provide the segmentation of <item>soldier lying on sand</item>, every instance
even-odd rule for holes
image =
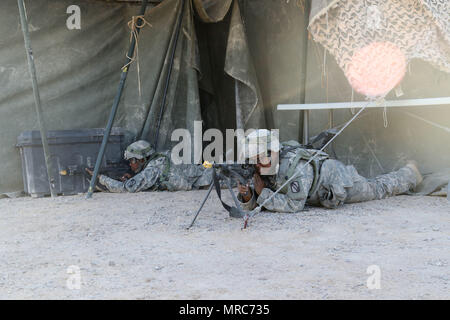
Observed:
[[[172,165],[169,152],[157,153],[155,151],[148,142],[141,140],[135,142],[127,147],[124,156],[125,160],[129,161],[130,167],[135,174],[134,176],[128,175],[123,177],[122,181],[115,180],[103,175],[98,176],[98,183],[104,186],[111,192],[119,193],[126,192],[131,192],[133,193],[147,190],[152,191],[158,190],[179,191],[186,191],[210,185],[212,179],[211,172],[202,166],[188,164]],[[91,176],[93,171],[86,169]]]
[[[252,132],[245,138],[244,147],[244,158],[254,161],[256,168],[256,172],[253,178],[253,187],[238,184],[239,193],[238,197],[244,210],[251,210],[265,202],[279,188],[294,175],[299,174],[287,184],[285,188],[264,204],[264,208],[272,211],[285,212],[297,212],[303,210],[305,203],[312,205],[321,205],[327,208],[335,208],[345,203],[352,203],[380,199],[405,193],[411,190],[423,180],[415,162],[410,161],[400,170],[369,179],[360,176],[352,165],[347,166],[337,160],[329,159],[327,154],[323,153],[304,168],[304,164],[315,154],[316,150],[309,150],[302,147],[298,142],[292,141],[280,145],[276,137],[269,130],[261,129]],[[269,169],[276,170],[269,175],[263,173]],[[271,163],[275,159],[279,159],[279,164]]]

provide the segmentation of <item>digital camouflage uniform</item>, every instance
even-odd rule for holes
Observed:
[[[318,157],[319,161],[314,161],[302,168],[309,158],[298,161],[299,153],[314,154],[315,150],[308,150],[299,148],[286,152],[285,146],[281,149],[278,175],[272,176],[262,176],[266,186],[258,197],[253,188],[252,190],[253,198],[244,204],[241,195],[237,196],[244,210],[251,210],[262,204],[295,173],[299,173],[298,177],[294,178],[288,185],[263,206],[268,210],[280,212],[298,212],[303,210],[305,203],[312,205],[323,206],[327,208],[336,208],[344,203],[352,203],[380,199],[408,192],[415,187],[419,179],[413,169],[407,166],[397,171],[382,175],[372,179],[367,179],[359,175],[356,169],[351,165],[347,166],[337,160],[330,159],[324,154]],[[296,163],[295,169],[290,167]]]
[[[187,164],[175,165],[170,161],[169,152],[161,154],[156,154],[152,156],[141,172],[124,182],[115,180],[103,175],[99,175],[99,183],[105,186],[111,192],[117,193],[128,192],[138,192],[147,190],[152,191],[160,190],[177,191],[187,191],[211,184],[212,178],[211,171],[206,169],[200,165],[193,165]]]

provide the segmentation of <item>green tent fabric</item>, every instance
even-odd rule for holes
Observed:
[[[111,107],[118,80],[118,71],[124,60],[124,48],[128,39],[123,27],[126,23],[123,13],[123,7],[102,2],[78,3],[83,13],[81,30],[69,30],[66,26],[67,15],[66,10],[74,1],[63,0],[59,1],[39,1],[26,1],[32,44],[43,106],[44,116],[49,130],[74,129],[104,127],[106,115]],[[27,67],[23,38],[19,22],[19,15],[16,1],[0,1],[0,108],[0,157],[2,161],[0,168],[0,193],[20,191],[23,189],[19,151],[14,147],[21,131],[38,129],[30,78]]]
[[[123,116],[127,119],[127,128],[136,132],[136,138],[146,139],[155,145],[156,129],[161,110],[164,90],[169,68],[172,49],[176,45],[174,61],[160,128],[158,146],[160,150],[171,146],[171,131],[176,128],[188,128],[192,132],[193,121],[201,121],[200,105],[198,95],[198,75],[200,71],[196,35],[193,20],[191,1],[185,1],[184,14],[182,18],[181,32],[177,43],[175,43],[177,21],[182,11],[182,1],[172,0],[167,0],[147,13],[146,18],[153,26],[143,30],[139,39],[152,39],[142,44],[139,48],[139,55],[142,85],[146,92],[142,98],[137,94],[137,70],[136,66],[130,70],[130,78],[136,80],[128,82],[124,93],[125,105]],[[140,114],[144,117],[131,119],[128,117],[134,113],[133,106],[141,106]],[[170,32],[163,32],[169,27]]]
[[[228,75],[235,79],[236,111],[236,127],[242,129],[265,127],[266,123],[262,107],[260,90],[254,66],[250,52],[245,29],[242,19],[238,1],[234,1],[226,52],[225,71]]]
[[[192,119],[203,120],[203,129],[216,128],[223,130],[237,127],[236,105],[248,121],[247,126],[273,128],[279,128],[282,140],[301,139],[302,117],[299,111],[276,111],[277,104],[350,101],[353,94],[341,69],[333,59],[323,57],[323,48],[312,39],[308,41],[307,27],[309,11],[299,7],[297,1],[252,0],[234,1],[186,0],[182,30],[177,48],[174,71],[162,125],[160,147],[171,146],[170,133],[174,128],[192,128]],[[127,4],[112,1],[62,0],[26,0],[33,47],[45,118],[49,130],[105,128],[129,44],[130,32],[127,24],[138,11],[139,4]],[[370,109],[336,140],[335,147],[338,157],[346,163],[355,165],[360,172],[369,177],[399,168],[406,159],[416,159],[423,172],[436,172],[448,166],[450,135],[428,123],[432,122],[450,127],[448,106],[408,109],[389,109],[387,113],[389,126],[384,129],[382,110]],[[20,156],[15,144],[20,132],[38,129],[16,1],[0,1],[0,154],[2,161],[0,168],[0,194],[23,190]],[[161,96],[160,90],[167,71],[168,51],[172,44],[177,19],[181,8],[178,1],[166,0],[149,6],[145,17],[152,26],[145,26],[139,39],[139,56],[141,95],[138,90],[137,61],[132,64],[115,125],[129,130],[128,141],[140,138],[146,119],[151,124],[148,139],[152,139]],[[415,59],[402,84],[405,99],[447,96],[450,74],[436,70],[427,63]],[[310,136],[329,127],[328,111],[310,111]],[[76,4],[82,9],[81,30],[67,30],[68,6]],[[334,114],[335,124],[343,123],[351,117],[350,110],[336,110]],[[235,63],[246,63],[247,72],[231,71],[233,54],[244,58]],[[240,33],[242,41],[236,51],[230,50],[231,35]],[[397,99],[392,91],[387,98]],[[355,101],[365,98],[355,94]]]
[[[158,141],[158,149],[168,148],[174,144],[170,139],[172,131],[177,128],[186,128],[193,132],[193,120],[203,120],[204,129],[217,128],[223,130],[237,127],[236,113],[240,114],[245,127],[276,127],[285,115],[275,111],[277,103],[300,103],[302,64],[293,68],[288,59],[306,59],[297,52],[307,32],[298,32],[306,23],[306,15],[293,3],[280,3],[269,0],[226,1],[186,0],[180,36],[177,44],[174,64]],[[35,0],[26,2],[44,114],[48,130],[95,128],[105,127],[129,44],[130,32],[127,24],[138,11],[138,6],[110,1],[60,0]],[[150,24],[142,29],[138,45],[138,56],[131,66],[115,124],[128,130],[127,142],[142,137],[152,141],[162,99],[163,85],[167,75],[170,50],[174,44],[177,18],[181,11],[181,1],[165,0],[160,3],[149,5],[145,18]],[[2,1],[0,5],[0,117],[2,132],[0,139],[0,155],[3,161],[0,171],[0,194],[23,190],[20,157],[15,145],[17,137],[23,131],[37,129],[34,105],[19,22],[17,4],[13,1]],[[68,16],[66,9],[73,4],[80,6],[82,14],[81,30],[68,30],[66,23]],[[289,138],[299,138],[299,117],[289,115]],[[277,14],[287,19],[272,21]]]
[[[129,75],[130,79],[124,92],[125,106],[122,118],[126,118],[127,128],[135,132],[136,136],[149,141],[157,145],[160,150],[170,148],[175,143],[171,141],[171,132],[177,128],[186,128],[194,135],[194,121],[202,121],[198,82],[209,70],[202,70],[200,60],[205,58],[199,51],[197,36],[193,19],[193,11],[192,2],[186,1],[180,36],[175,44],[176,35],[176,21],[181,11],[181,1],[175,0],[166,0],[145,15],[145,19],[153,26],[144,28],[141,32],[140,39],[151,39],[153,40],[139,45],[139,57],[141,88],[153,88],[140,97],[137,93],[138,77],[136,67],[132,68]],[[252,61],[240,12],[238,1],[234,1],[231,18],[228,24],[229,32],[226,46],[224,70],[229,76],[237,81],[237,91],[235,105],[224,106],[228,113],[230,109],[236,109],[236,113],[243,116],[242,122],[243,126],[255,128],[266,126],[255,69]],[[174,44],[176,49],[173,67],[165,106],[162,106],[164,87],[168,74],[171,54]],[[157,124],[162,108],[163,112],[158,142],[154,141],[156,134]],[[169,25],[171,29],[169,33],[162,32]],[[141,126],[141,132],[134,131]],[[150,107],[145,103],[150,100]],[[147,115],[144,120],[141,115]],[[136,115],[130,120],[132,114]],[[210,93],[214,95],[214,89]],[[207,51],[202,54],[208,55]]]
[[[201,20],[206,23],[215,23],[223,20],[227,14],[233,1],[233,0],[212,1],[210,0],[193,0],[198,14]]]

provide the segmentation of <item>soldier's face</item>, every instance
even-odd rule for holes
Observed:
[[[269,168],[271,165],[271,158],[265,155],[259,155],[257,158],[256,168],[257,168],[258,173],[262,174],[261,173],[261,169],[264,168]]]
[[[259,155],[256,161],[256,168],[257,172],[261,175],[272,175],[276,174],[276,171],[274,171],[278,163],[278,152],[271,152],[270,156],[268,155]]]
[[[132,158],[129,162],[131,170],[136,173],[140,172],[144,163],[145,159],[137,160],[139,159]]]

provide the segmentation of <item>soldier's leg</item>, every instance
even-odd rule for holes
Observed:
[[[421,176],[415,164],[409,162],[408,165],[402,168],[397,171],[382,175],[371,179],[367,179],[361,176],[359,176],[353,187],[347,190],[347,196],[345,202],[350,203],[380,199],[405,193],[412,190],[417,184],[421,182]]]

